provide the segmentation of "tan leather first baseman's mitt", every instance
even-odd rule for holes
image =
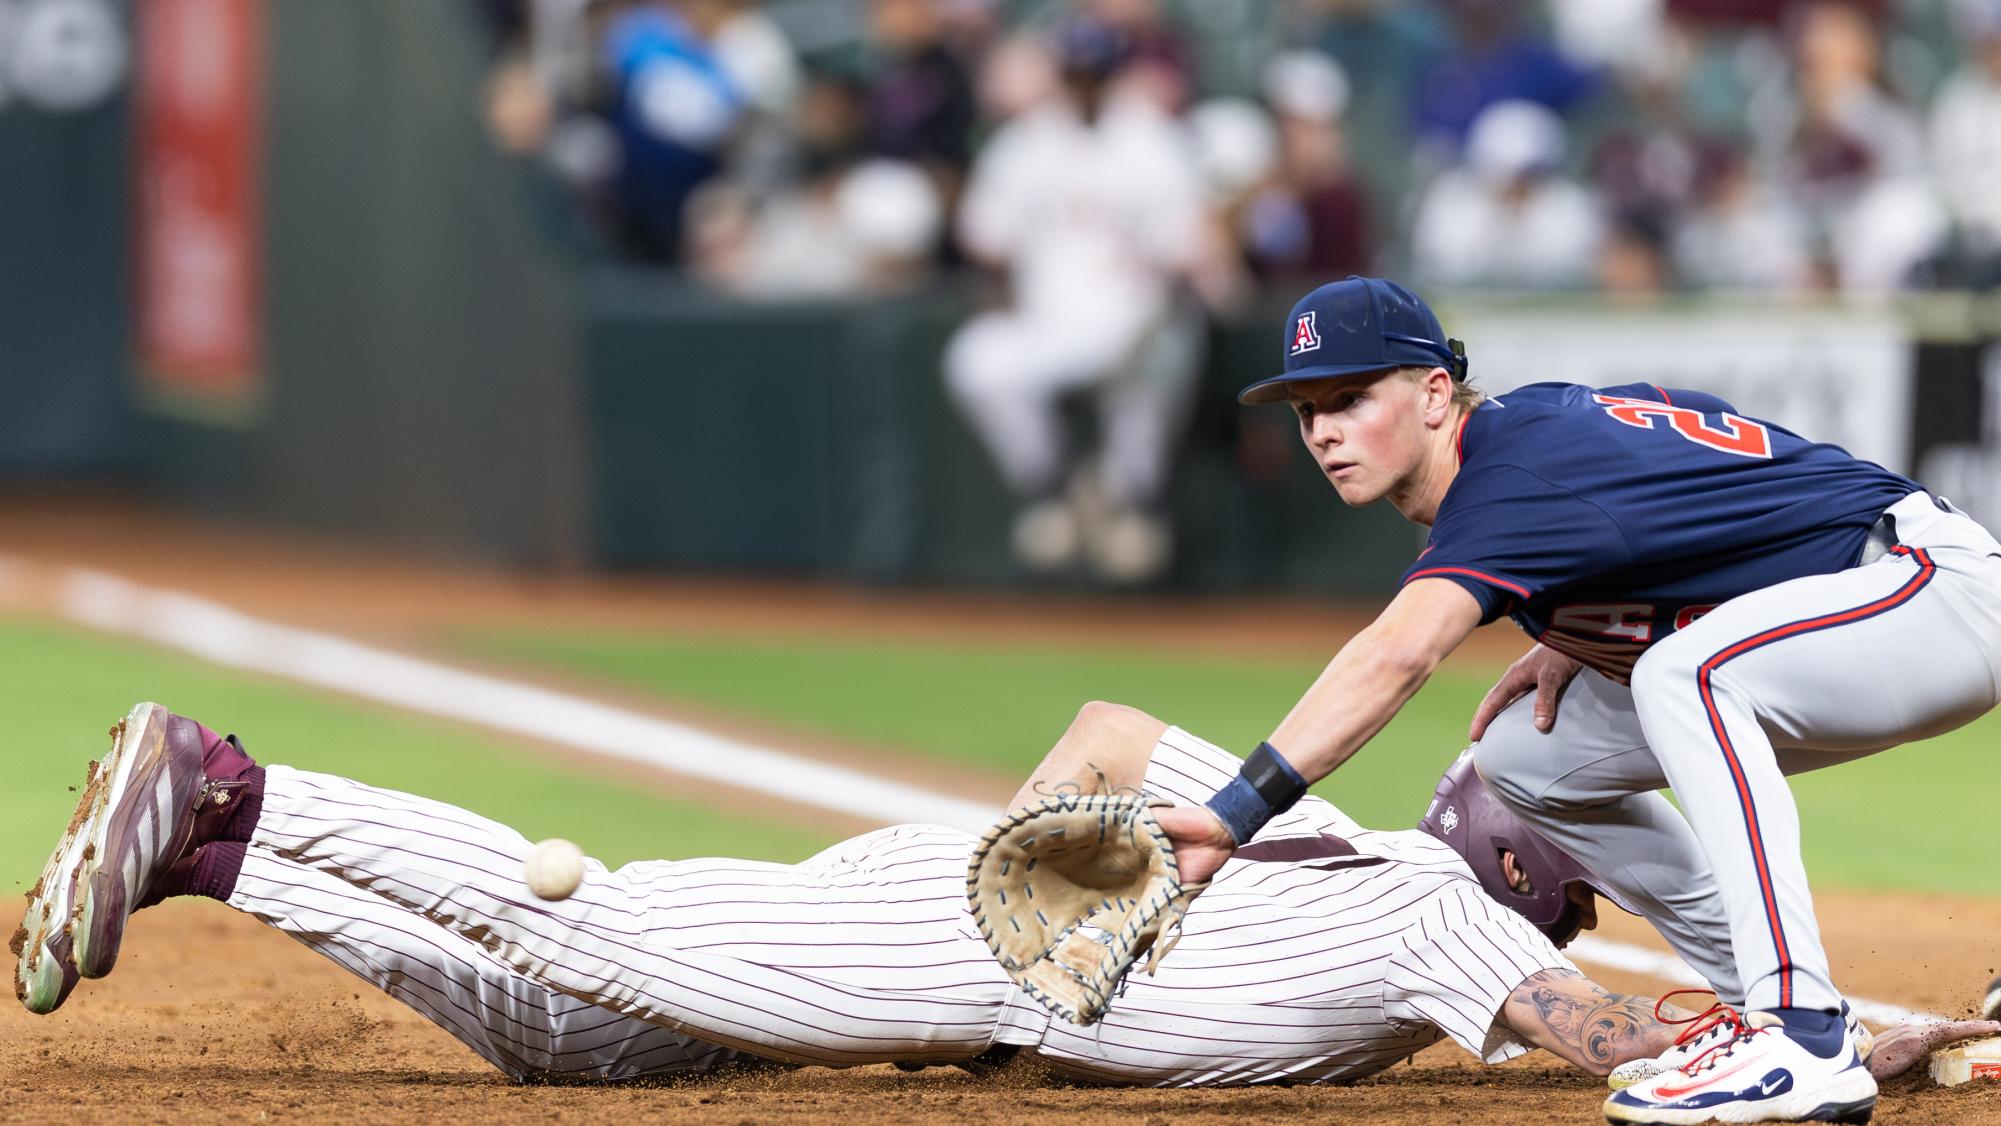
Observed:
[[[973,918],[1000,964],[1026,992],[1055,1014],[1081,1026],[1095,1023],[1104,1013],[1135,960],[1153,950],[1146,967],[1150,973],[1174,943],[1159,941],[1165,931],[1177,926],[1190,901],[1208,884],[1182,885],[1171,845],[1142,796],[1065,794],[1017,810],[987,832],[971,856],[967,885]]]

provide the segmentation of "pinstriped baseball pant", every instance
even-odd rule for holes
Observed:
[[[640,862],[612,872],[589,860],[584,886],[569,900],[546,904],[529,894],[520,875],[530,842],[508,828],[445,804],[324,775],[270,766],[262,815],[230,904],[285,931],[419,1010],[511,1076],[582,1075],[612,1078],[706,1068],[750,1053],[770,1061],[837,1066],[885,1060],[944,1062],[969,1059],[988,1047],[1013,1016],[1046,1024],[1047,1015],[1027,1011],[965,916],[962,865],[972,843],[966,834],[936,827],[900,826],[848,841],[798,866],[724,860]],[[843,901],[868,904],[862,911],[840,911]]]
[[[568,997],[513,971],[486,949],[337,876],[283,858],[267,849],[250,848],[229,904],[264,921],[408,1005],[513,1079],[588,1078],[609,1080],[707,1070],[723,1063],[745,1064],[753,1057]]]
[[[1587,671],[1571,685],[1549,735],[1533,730],[1530,698],[1520,700],[1491,726],[1475,756],[1481,773],[1502,800],[1606,883],[1634,900],[1682,955],[1710,979],[1725,1000],[1757,1008],[1836,1008],[1841,997],[1831,980],[1800,855],[1798,811],[1783,776],[1829,766],[1962,726],[2001,702],[2001,544],[1977,523],[1918,492],[1889,508],[1900,546],[1877,560],[1838,572],[1793,580],[1735,598],[1653,646],[1638,662],[1630,690]],[[1680,801],[1680,814],[1655,790],[1672,785]]]
[[[324,775],[268,766],[264,807],[231,901],[410,1004],[510,1074],[617,1077],[699,1069],[746,1052],[785,1064],[971,1059],[993,1042],[1030,1047],[1057,1072],[1093,1081],[1170,1085],[1347,1079],[1379,1070],[1446,1035],[1492,1061],[1524,1049],[1496,1018],[1514,986],[1541,970],[1571,968],[1525,920],[1486,897],[1450,848],[1420,832],[1372,833],[1315,797],[1273,822],[1266,835],[1320,842],[1331,832],[1360,852],[1234,860],[1185,921],[1181,943],[1156,976],[1139,975],[1104,1021],[1087,1029],[1057,1024],[1007,980],[971,923],[963,888],[972,835],[936,826],[898,826],[839,844],[798,866],[727,860],[637,863],[611,873],[593,863],[578,894],[558,904],[532,899],[520,877],[529,842],[505,827],[440,803]],[[1155,747],[1147,789],[1184,805],[1206,796],[1234,775],[1242,760],[1174,728]]]

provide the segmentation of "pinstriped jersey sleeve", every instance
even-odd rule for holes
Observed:
[[[1499,1020],[1509,995],[1525,979],[1544,970],[1576,968],[1527,920],[1488,898],[1472,880],[1463,880],[1431,897],[1417,920],[1401,935],[1401,950],[1389,962],[1382,991],[1383,1011],[1393,1030],[1411,1033],[1426,1025],[1438,1028],[1485,1063],[1496,1063],[1532,1050]]]

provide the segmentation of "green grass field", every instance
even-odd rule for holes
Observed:
[[[560,764],[497,736],[203,663],[191,657],[42,621],[0,617],[0,697],[7,705],[9,782],[0,792],[0,879],[20,889],[30,882],[73,805],[85,762],[108,746],[103,732],[138,699],[154,699],[242,736],[260,759],[339,773],[449,801],[507,822],[531,837],[567,835],[610,863],[657,856],[732,855],[798,860],[831,840],[820,830],[726,814]],[[1002,645],[836,644],[823,639],[480,633],[451,640],[462,652],[716,708],[739,711],[770,723],[1011,775],[1027,773],[1086,699],[1111,699],[1139,706],[1231,748],[1253,747],[1317,671],[1309,660],[1240,661],[1105,646],[1043,648]],[[1818,884],[2001,894],[2001,877],[1966,843],[1993,792],[1986,773],[2001,718],[1991,717],[1954,735],[1795,781],[1805,815],[1808,862]],[[1442,673],[1374,744],[1318,790],[1369,824],[1414,823],[1440,769],[1463,746],[1465,720],[1490,678],[1477,670]]]
[[[87,762],[109,747],[106,731],[138,701],[150,698],[240,737],[260,760],[333,772],[459,804],[512,825],[530,837],[568,836],[608,863],[665,856],[732,855],[789,861],[799,859],[834,840],[824,831],[798,829],[777,818],[755,824],[555,763],[527,749],[453,724],[407,715],[215,666],[179,654],[39,622],[0,617],[0,700],[5,700],[7,783],[0,791],[0,887],[24,891],[39,870],[74,806]]]
[[[1107,645],[1054,648],[1003,645],[876,644],[862,648],[811,637],[680,637],[478,632],[456,639],[466,652],[614,683],[674,699],[733,709],[842,739],[1026,775],[1085,700],[1106,699],[1137,706],[1226,747],[1247,751],[1263,738],[1319,670],[1311,660],[1233,660]],[[1807,861],[1816,885],[2001,894],[2001,872],[1967,844],[1989,813],[1995,743],[2001,740],[2001,712],[1950,735],[1795,779]],[[1445,765],[1464,747],[1467,720],[1499,670],[1443,670],[1373,743],[1316,790],[1368,825],[1413,825]]]

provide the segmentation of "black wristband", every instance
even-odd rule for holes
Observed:
[[[1244,844],[1273,817],[1292,807],[1306,792],[1307,784],[1301,775],[1267,742],[1259,745],[1235,777],[1205,804],[1222,822],[1238,845]]]

